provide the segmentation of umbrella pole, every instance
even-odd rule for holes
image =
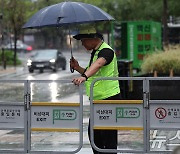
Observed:
[[[72,42],[70,33],[70,29],[69,31],[69,35],[70,45],[71,59],[72,61],[74,57],[73,58],[72,47]],[[71,73],[74,73],[74,68],[69,67],[71,68],[70,69]]]

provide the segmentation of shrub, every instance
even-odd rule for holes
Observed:
[[[13,65],[14,63],[14,52],[9,50],[5,50],[4,52],[6,61],[6,65]],[[19,61],[18,57],[16,57],[16,63],[17,65],[21,65],[22,64],[20,60]],[[0,63],[2,66],[2,50],[0,53]]]
[[[176,46],[178,47],[171,47],[165,51],[164,52],[160,52],[154,53],[145,57],[141,66],[142,73],[152,73],[153,71],[157,71],[158,73],[169,74],[170,70],[173,70],[174,73],[180,74],[180,46]]]

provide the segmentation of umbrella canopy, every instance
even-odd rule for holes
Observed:
[[[101,9],[93,5],[88,4],[80,2],[62,2],[57,4],[46,7],[42,9],[32,16],[29,20],[23,27],[24,28],[32,28],[51,27],[57,27],[69,25],[74,24],[90,23],[94,22],[105,21],[110,21],[115,19],[107,13],[105,12]]]

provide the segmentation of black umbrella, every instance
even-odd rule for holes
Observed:
[[[24,28],[33,28],[52,27],[58,27],[65,26],[69,28],[70,26],[78,24],[91,23],[105,21],[110,21],[115,19],[101,9],[93,5],[80,2],[62,2],[57,4],[46,7],[42,9],[32,16],[29,20],[23,27]],[[71,57],[72,55],[72,48],[71,50]]]
[[[49,27],[51,26],[56,27],[63,26],[71,24],[78,24],[95,22],[104,21],[110,21],[115,19],[101,9],[93,5],[88,4],[80,2],[62,2],[57,4],[46,7],[42,9],[32,16],[29,20],[23,27],[24,28],[34,28]]]

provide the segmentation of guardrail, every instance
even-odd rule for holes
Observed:
[[[90,120],[91,124],[90,128],[91,138],[90,138],[92,146],[98,151],[103,152],[140,153],[155,153],[159,152],[168,153],[173,150],[176,146],[180,146],[180,132],[179,128],[180,124],[180,99],[172,99],[159,99],[152,95],[153,94],[162,93],[162,88],[153,88],[154,85],[163,81],[169,82],[169,86],[173,82],[180,82],[180,77],[174,77],[154,78],[148,77],[120,77],[116,78],[98,78],[92,82],[90,92]],[[10,80],[0,80],[0,94],[1,98],[0,103],[0,131],[0,153],[72,153],[76,153],[80,151],[83,145],[83,85],[77,87],[79,100],[78,102],[62,101],[55,101],[51,102],[44,99],[40,100],[32,99],[37,95],[41,95],[42,99],[46,95],[45,90],[49,84],[71,84],[74,86],[70,80]],[[134,86],[135,95],[138,94],[138,99],[116,100],[93,100],[93,85],[100,80],[113,80],[132,81],[129,83],[136,85],[135,82],[141,82],[141,87],[137,90]],[[93,135],[95,130],[116,130],[119,132],[117,149],[101,149],[95,145]],[[127,143],[133,142],[137,142],[140,148],[127,147],[125,148],[122,146],[123,142],[120,137],[127,133],[130,137],[132,132],[134,132],[141,135],[141,142],[133,141],[128,137]],[[69,148],[65,148],[65,144],[71,147],[71,143],[65,139],[70,137],[73,132],[78,139],[77,147]],[[38,89],[39,93],[34,95],[33,88]],[[59,148],[53,150],[53,141],[56,141],[54,146]],[[11,135],[14,134],[19,133],[21,137]],[[176,87],[168,89],[177,91]],[[43,88],[39,88],[39,84],[43,84]],[[56,85],[52,88],[62,88]],[[63,137],[61,138],[53,138],[57,134],[57,137]],[[3,142],[3,139],[8,140],[8,142]],[[16,98],[13,97],[16,95],[21,95]],[[63,133],[62,136],[57,133]],[[43,140],[40,136],[44,136]],[[34,144],[38,142],[38,146]],[[51,145],[51,149],[47,147]]]

